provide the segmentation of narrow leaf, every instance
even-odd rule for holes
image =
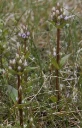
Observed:
[[[67,55],[61,58],[60,63],[60,67],[64,66],[70,56],[70,54]]]
[[[16,102],[16,97],[18,97],[18,94],[16,89],[10,85],[8,85],[8,93],[10,97],[13,101],[14,102]]]
[[[26,70],[29,71],[38,69],[40,67],[26,67]]]
[[[53,103],[57,102],[57,96],[56,98],[53,94],[50,98],[50,99]]]
[[[53,58],[55,57],[51,58],[51,62],[56,69],[60,69],[60,68],[55,58]]]

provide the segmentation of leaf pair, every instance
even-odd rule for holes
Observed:
[[[55,58],[54,57],[50,57],[51,61],[51,65],[52,63],[54,67],[58,70],[62,68],[65,64],[70,56],[70,54],[67,55],[61,58],[60,63],[59,61],[59,65],[57,62]]]

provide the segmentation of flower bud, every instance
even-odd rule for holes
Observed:
[[[67,24],[66,23],[66,27],[69,27],[71,25]]]
[[[55,16],[55,12],[54,13],[53,11],[52,16]]]
[[[5,74],[7,72],[3,69],[2,68],[2,73]]]
[[[12,68],[10,65],[9,67],[10,71]]]
[[[59,14],[60,13],[59,10],[56,10],[56,14]]]
[[[16,62],[16,60],[14,58],[12,61],[12,64],[15,64]]]
[[[27,66],[27,63],[25,59],[24,66]]]
[[[55,7],[54,8],[53,6],[52,11],[55,11]]]
[[[59,2],[58,4],[57,2],[57,6],[60,6]]]
[[[19,64],[23,63],[22,62],[21,58],[19,61]]]
[[[19,54],[16,53],[16,58],[19,58]]]
[[[28,37],[30,34],[29,30],[26,34]]]
[[[12,60],[10,60],[10,64],[12,64]]]
[[[18,101],[18,97],[16,97],[16,101]]]
[[[21,68],[22,67],[18,66],[18,70],[21,70]]]
[[[24,59],[24,55],[22,55],[21,59],[23,60]]]

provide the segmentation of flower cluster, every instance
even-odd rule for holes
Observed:
[[[51,13],[51,19],[55,24],[57,26],[61,26],[66,23],[67,23],[67,21],[71,18],[75,16],[75,15],[68,16],[66,15],[65,14],[63,7],[62,8],[58,2],[56,5],[56,7],[53,7]]]
[[[18,36],[23,38],[24,39],[29,38],[30,34],[30,33],[27,28],[28,27],[26,27],[23,25],[19,26],[23,29],[19,29],[22,31],[18,33]]]
[[[25,68],[26,66],[27,68],[28,63],[27,65],[27,60],[26,60],[24,55],[19,55],[17,52],[16,55],[14,59],[10,60],[9,64],[9,66],[10,64],[9,69],[13,70],[12,69],[15,71],[19,72],[23,72]]]
[[[26,39],[24,38],[29,38],[30,34],[30,32],[28,31],[24,33],[18,33],[18,36],[23,38]]]

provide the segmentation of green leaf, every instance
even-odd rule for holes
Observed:
[[[24,69],[28,71],[35,70],[36,70],[40,67],[28,67],[28,66]]]
[[[29,57],[30,53],[31,52],[27,52],[25,56],[26,59]]]
[[[53,64],[53,65],[56,69],[60,69],[60,68],[55,58],[53,58],[55,57],[51,58],[51,64]]]
[[[12,102],[16,102],[16,97],[18,97],[18,93],[16,89],[13,87],[9,85],[8,86],[8,91],[10,98],[14,101]]]
[[[53,94],[50,98],[51,101],[55,103],[56,101],[57,103],[57,96],[56,98]]]
[[[60,67],[62,68],[65,64],[70,56],[70,54],[67,55],[61,58],[60,63]]]

